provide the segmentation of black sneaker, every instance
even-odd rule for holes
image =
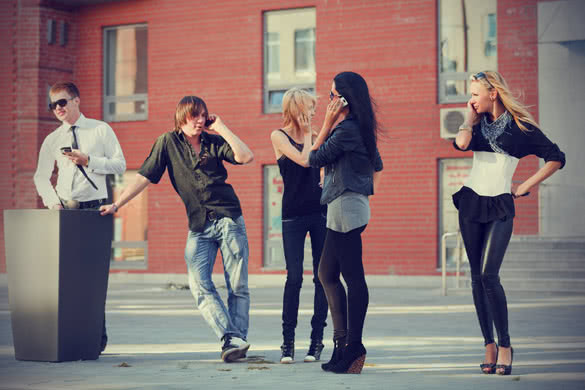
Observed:
[[[284,342],[281,347],[282,354],[281,356],[280,363],[283,364],[290,364],[294,363],[294,342]]]
[[[224,343],[222,347],[221,357],[223,361],[227,363],[232,362],[238,359],[246,357],[246,354],[250,346],[250,344],[238,337],[232,337],[227,335],[223,337]]]
[[[311,343],[307,354],[305,358],[304,357],[304,362],[315,362],[320,360],[320,356],[324,346],[321,340],[311,340]]]

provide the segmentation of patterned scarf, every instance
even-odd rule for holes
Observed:
[[[513,119],[512,115],[507,111],[506,111],[495,120],[491,124],[487,120],[487,115],[483,115],[481,122],[481,133],[489,143],[493,151],[497,153],[507,154],[496,142],[496,140],[505,130]]]

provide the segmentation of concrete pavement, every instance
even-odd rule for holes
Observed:
[[[514,292],[508,294],[512,343],[516,350],[512,376],[481,375],[478,365],[483,357],[483,344],[469,291],[442,297],[438,288],[424,286],[392,287],[392,279],[370,278],[370,304],[365,326],[364,343],[368,351],[365,367],[361,375],[339,375],[323,372],[318,364],[301,362],[308,347],[312,306],[312,285],[307,274],[302,294],[296,348],[297,364],[279,365],[281,334],[281,307],[283,275],[251,278],[252,303],[249,340],[252,344],[247,360],[227,365],[220,360],[220,343],[200,315],[188,290],[169,289],[161,280],[136,282],[122,276],[111,278],[107,303],[108,347],[99,360],[58,363],[27,362],[14,359],[6,283],[0,283],[0,389],[333,389],[585,389],[585,298],[581,295],[548,295]],[[323,359],[330,357],[332,327],[327,326]],[[180,285],[186,283],[185,276],[173,276],[170,281]],[[225,297],[225,287],[220,290]]]

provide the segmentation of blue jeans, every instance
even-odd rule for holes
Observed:
[[[234,220],[228,217],[224,217],[213,221],[207,221],[202,232],[189,231],[185,251],[185,258],[188,270],[188,278],[191,291],[204,318],[219,338],[228,335],[246,340],[248,331],[250,299],[248,285],[248,262],[249,248],[244,220],[242,216]],[[218,248],[222,253],[225,280],[228,293],[228,306],[227,310],[212,280],[212,274]]]
[[[312,329],[311,340],[323,340],[323,330],[326,325],[328,306],[326,296],[318,276],[319,263],[326,233],[326,219],[320,212],[310,215],[283,219],[282,223],[283,239],[283,244],[287,273],[287,277],[284,290],[282,319],[283,323],[283,338],[285,342],[292,342],[295,338],[295,329],[297,324],[300,292],[303,280],[304,243],[308,231],[311,239],[313,271],[313,282],[315,286],[314,299],[314,312],[311,322]]]

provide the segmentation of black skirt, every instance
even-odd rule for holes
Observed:
[[[480,196],[469,187],[464,186],[452,196],[454,204],[463,218],[468,221],[482,223],[487,223],[496,220],[500,220],[515,217],[515,211],[514,200],[511,194],[503,194],[496,196]]]

